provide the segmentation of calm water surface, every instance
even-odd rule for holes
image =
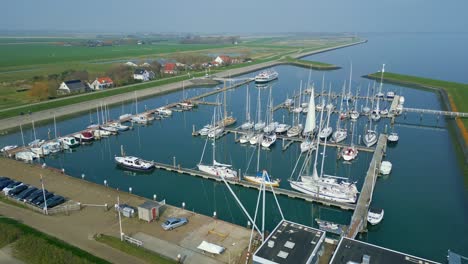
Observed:
[[[385,119],[376,123],[378,131],[395,130],[400,134],[400,142],[395,146],[388,148],[386,159],[393,163],[393,170],[390,176],[378,179],[372,205],[385,209],[385,219],[377,226],[369,228],[369,232],[358,238],[376,244],[434,260],[443,261],[448,248],[468,256],[468,196],[463,184],[463,174],[457,163],[452,139],[449,134],[445,120],[430,116],[409,115],[397,117],[397,124],[392,129]],[[215,213],[222,219],[246,226],[247,220],[223,183],[157,170],[148,174],[137,174],[118,169],[113,160],[123,145],[127,154],[169,164],[174,160],[183,167],[194,168],[200,161],[206,139],[191,136],[192,127],[200,128],[211,120],[214,107],[202,105],[193,111],[174,113],[172,117],[159,121],[154,121],[150,126],[135,126],[134,130],[77,148],[71,153],[65,153],[49,157],[42,161],[51,166],[65,169],[68,174],[78,177],[85,174],[85,180],[101,183],[106,179],[110,186],[125,191],[131,186],[134,193],[150,198],[155,194],[169,203],[178,206],[184,201],[188,209],[208,215]],[[325,73],[316,71],[311,71],[311,79],[317,90],[321,90],[323,73],[327,89],[331,85],[334,92],[340,92],[345,79],[349,79],[349,63],[353,63],[352,92],[359,88],[361,96],[366,94],[368,85],[374,83],[359,76],[379,70],[382,63],[386,63],[387,71],[419,75],[454,81],[468,82],[468,76],[461,71],[467,68],[468,59],[463,47],[468,44],[468,37],[464,35],[395,35],[366,35],[369,40],[367,44],[355,46],[304,58],[341,65],[342,69]],[[321,218],[348,225],[352,213],[280,196],[279,201],[286,219],[315,226],[314,218]],[[285,151],[281,151],[281,140],[270,150],[261,150],[260,167],[268,170],[273,177],[282,179],[281,187],[290,189],[287,180],[298,175],[290,175],[299,156],[299,147],[296,143]],[[232,164],[242,171],[254,172],[256,165],[255,148],[234,143],[234,135],[228,135],[216,141],[216,161]],[[357,160],[350,165],[337,160],[335,148],[327,148],[324,173],[351,178],[361,186],[371,158],[371,154],[360,152]],[[278,104],[299,91],[300,81],[308,82],[309,70],[290,66],[280,66],[275,68],[280,74],[280,79],[272,84],[274,103]],[[407,107],[442,109],[440,99],[435,93],[385,84],[384,91],[392,90],[405,96]],[[214,89],[213,87],[201,87],[187,90],[153,98],[139,100],[138,109],[153,108]],[[245,120],[245,108],[246,86],[227,92],[228,111],[238,118],[238,125]],[[81,129],[96,119],[96,111],[56,123],[59,136]],[[252,117],[256,118],[257,96],[260,90],[262,115],[264,119],[269,89],[258,89],[250,85]],[[238,187],[232,187],[252,215],[254,213],[257,191]],[[267,227],[270,231],[281,218],[272,195],[268,193],[267,214]],[[114,119],[123,112],[134,112],[135,106],[131,101],[111,108],[110,114]],[[36,128],[37,137],[45,138],[54,134],[54,124],[47,124]],[[0,137],[0,145],[15,143],[22,144],[19,132]],[[292,123],[292,115],[284,110],[277,110],[273,116],[276,121]],[[363,133],[368,119],[360,118],[357,125],[355,143]],[[211,148],[208,143],[203,162],[210,163]],[[29,142],[32,138],[31,128],[24,128],[25,141]],[[222,94],[204,98],[208,101],[222,100]],[[332,116],[330,125],[335,126],[337,116]],[[365,105],[366,101],[358,101],[358,107]],[[448,41],[450,49],[444,50]],[[454,68],[448,69],[447,62]],[[306,121],[303,114],[300,121]],[[244,76],[253,76],[255,72]]]

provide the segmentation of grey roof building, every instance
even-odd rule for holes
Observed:
[[[62,94],[79,93],[91,91],[90,87],[84,82],[80,80],[68,80],[70,81],[66,81],[62,82],[57,91],[58,94]]]

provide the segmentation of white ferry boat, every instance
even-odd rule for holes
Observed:
[[[266,70],[261,72],[257,75],[255,77],[255,83],[265,83],[269,82],[278,78],[278,74],[275,70],[269,69],[271,70]]]

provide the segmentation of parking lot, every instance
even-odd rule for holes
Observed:
[[[82,248],[98,256],[121,263],[121,259],[116,259],[114,250],[93,240],[94,235],[100,233],[111,235],[118,237],[119,231],[118,216],[113,207],[119,195],[121,203],[136,207],[145,201],[144,198],[64,175],[57,171],[46,169],[33,165],[21,163],[11,160],[0,158],[0,165],[2,169],[2,176],[37,187],[41,184],[39,174],[43,175],[45,189],[74,201],[84,204],[102,205],[107,204],[110,210],[106,210],[101,206],[84,206],[82,210],[63,215],[46,216],[21,208],[14,209],[7,205],[0,203],[2,214],[16,218],[36,228]],[[226,263],[240,258],[242,253],[247,247],[251,230],[219,220],[167,205],[159,220],[149,223],[133,218],[122,217],[123,232],[128,235],[155,239],[166,242],[167,248],[162,247],[152,248],[148,244],[149,249],[162,253],[171,252],[169,257],[175,258],[173,248],[180,248],[182,252],[177,254],[186,254],[186,263],[190,263],[189,255],[199,255],[210,258],[210,260]],[[204,255],[197,247],[203,240],[226,248],[224,253],[216,256]],[[165,231],[161,225],[167,217],[186,217],[189,223],[172,230]],[[139,263],[134,259],[126,263]],[[10,210],[4,210],[7,206]],[[102,249],[103,245],[106,249]]]

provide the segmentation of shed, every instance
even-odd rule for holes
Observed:
[[[145,201],[144,203],[138,206],[138,216],[140,220],[143,220],[149,222],[153,221],[159,218],[160,214],[160,208],[166,203],[161,203],[154,201]]]

